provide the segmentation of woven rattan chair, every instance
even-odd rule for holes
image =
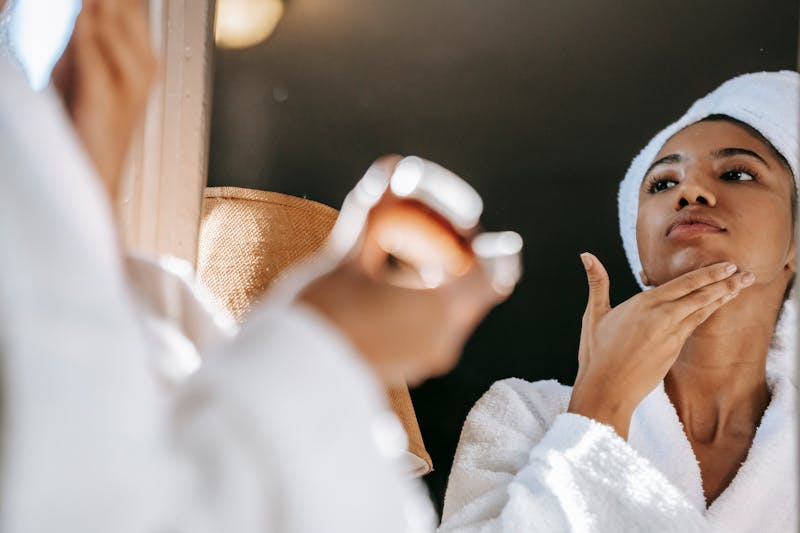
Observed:
[[[285,268],[308,259],[325,241],[338,215],[335,209],[313,201],[277,193],[230,187],[206,188],[197,266],[199,281],[240,322]],[[415,475],[423,475],[432,469],[430,456],[425,449],[407,387],[390,387],[386,392],[391,405],[403,423],[409,439],[407,458],[408,470]]]

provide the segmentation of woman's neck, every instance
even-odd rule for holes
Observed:
[[[772,338],[779,308],[764,308],[764,294],[755,291],[743,294],[713,315],[692,334],[685,344],[677,360],[665,378],[665,390],[676,409],[690,441],[711,444],[732,435],[753,434],[769,402],[769,392],[766,379],[766,358]]]

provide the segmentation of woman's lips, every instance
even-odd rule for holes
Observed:
[[[688,239],[708,234],[719,233],[726,231],[711,224],[699,222],[693,222],[691,223],[685,223],[674,225],[670,230],[667,237],[671,239]]]
[[[726,231],[724,225],[715,217],[701,209],[686,209],[677,214],[670,225],[667,232],[667,238],[672,239],[689,239],[705,235],[721,233]]]

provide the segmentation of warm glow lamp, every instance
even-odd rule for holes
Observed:
[[[223,48],[243,48],[253,46],[262,42],[271,34],[282,16],[284,11],[284,0],[218,0],[216,10],[216,19],[215,40],[217,45]]]

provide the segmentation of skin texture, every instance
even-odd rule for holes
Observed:
[[[141,120],[154,78],[157,62],[150,44],[147,18],[144,0],[85,0],[69,44],[54,70],[53,81],[63,100],[77,132],[115,206],[121,173],[126,159],[133,133]]]
[[[599,261],[588,253],[583,256],[591,289],[583,324],[579,357],[580,367],[569,410],[608,423],[626,438],[634,408],[662,379],[699,461],[707,503],[713,502],[735,476],[746,455],[770,397],[766,382],[766,357],[786,288],[795,271],[795,248],[791,210],[793,175],[764,142],[742,127],[726,121],[696,123],[673,136],[654,159],[680,155],[654,167],[643,180],[637,224],[637,237],[643,269],[642,277],[654,287],[611,309],[608,299],[608,276]],[[688,213],[714,223],[695,232],[669,228]],[[720,150],[730,148],[749,150],[763,159],[741,154],[721,156]],[[725,272],[725,263],[736,265],[736,273]]]

